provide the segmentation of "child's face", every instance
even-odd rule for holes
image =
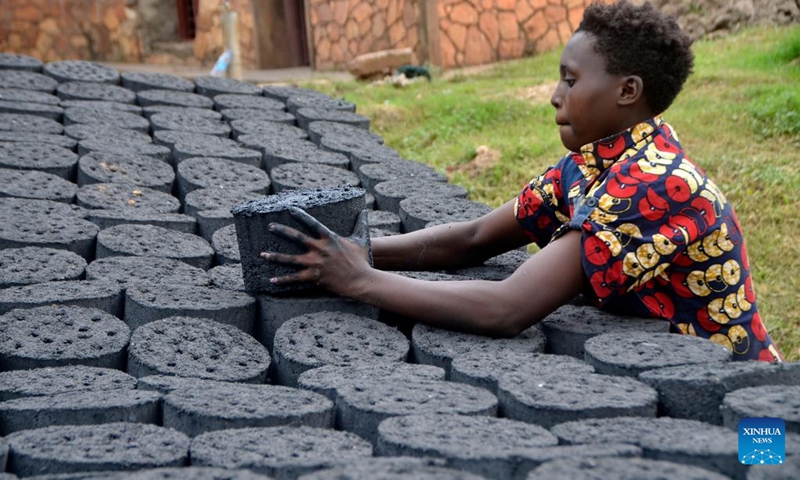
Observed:
[[[565,147],[572,151],[580,151],[581,147],[624,130],[630,125],[621,125],[617,100],[620,93],[620,76],[609,74],[606,69],[606,59],[595,50],[595,40],[592,35],[578,31],[566,45],[561,56],[560,73],[560,80],[551,98],[551,103],[556,109],[555,121],[560,127],[560,138]]]

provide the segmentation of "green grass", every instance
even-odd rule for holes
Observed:
[[[800,361],[800,25],[777,28],[749,28],[725,39],[695,43],[696,67],[680,96],[663,117],[676,128],[689,155],[716,181],[736,208],[746,236],[762,318],[788,360]],[[314,86],[352,101],[373,120],[373,129],[404,157],[424,162],[449,175],[450,180],[467,188],[472,199],[497,206],[514,197],[526,182],[565,153],[554,124],[554,110],[549,104],[550,87],[558,78],[558,51],[531,58],[499,64],[476,74],[458,74],[400,88],[389,85],[369,85],[350,82]],[[481,144],[500,152],[500,160],[494,164],[466,168]]]

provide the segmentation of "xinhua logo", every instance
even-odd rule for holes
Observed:
[[[785,437],[785,421],[778,418],[742,418],[738,425],[738,452],[740,463],[748,465],[778,465],[783,463],[786,454]]]

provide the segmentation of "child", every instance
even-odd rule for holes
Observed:
[[[665,17],[648,3],[638,7],[624,1],[611,5],[591,4],[586,10],[581,24],[562,52],[559,82],[551,99],[562,143],[571,152],[524,187],[519,197],[477,220],[438,226],[399,236],[378,238],[372,242],[375,268],[370,267],[364,247],[334,234],[299,209],[292,214],[318,235],[315,239],[282,225],[272,225],[274,231],[304,244],[310,252],[295,256],[264,252],[265,259],[305,267],[293,275],[272,279],[276,283],[312,281],[335,292],[440,327],[493,336],[513,336],[528,328],[583,290],[601,308],[630,315],[660,317],[670,322],[674,331],[704,337],[731,350],[735,360],[783,361],[759,316],[742,232],[735,213],[715,184],[686,156],[675,132],[659,116],[675,99],[692,69],[691,41],[671,18]],[[393,274],[381,270],[433,270],[478,264],[491,257],[526,244],[533,240],[542,248],[505,281],[426,282]]]

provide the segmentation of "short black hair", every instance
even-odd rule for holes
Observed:
[[[674,17],[664,15],[648,2],[638,6],[623,0],[618,3],[606,4],[594,2],[585,9],[583,18],[576,32],[581,31],[592,35],[596,42],[596,49],[606,60],[608,73],[615,75],[636,75],[642,78],[645,100],[654,113],[661,113],[669,107],[677,96],[693,68],[694,56],[691,50],[692,39],[679,27]]]

